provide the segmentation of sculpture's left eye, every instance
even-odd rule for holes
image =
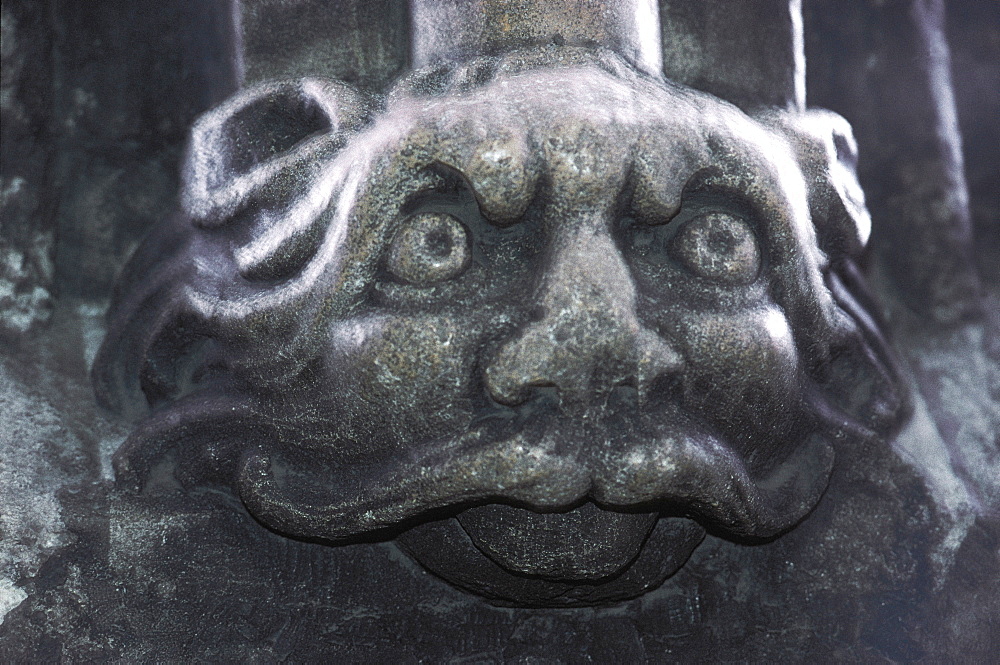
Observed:
[[[686,221],[673,238],[670,247],[671,255],[688,269],[701,277],[731,285],[748,284],[756,278],[760,265],[760,252],[753,232],[746,222],[730,214],[715,212],[700,215]]]
[[[389,252],[387,267],[392,276],[416,286],[428,286],[459,276],[468,266],[471,256],[468,231],[458,219],[448,213],[417,213],[405,220],[402,228],[395,238]]]

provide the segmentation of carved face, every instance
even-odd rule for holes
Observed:
[[[410,553],[447,579],[489,597],[522,603],[577,604],[634,596],[675,572],[710,529],[738,541],[764,540],[794,527],[821,499],[833,465],[835,440],[888,424],[898,403],[888,371],[857,322],[865,318],[830,265],[846,266],[864,243],[863,212],[845,165],[843,123],[831,115],[749,117],[719,99],[638,76],[606,55],[591,62],[571,51],[578,62],[550,67],[514,58],[419,75],[399,86],[375,115],[343,86],[311,80],[250,90],[199,122],[190,150],[184,214],[160,230],[135,257],[98,367],[97,382],[107,400],[138,387],[157,409],[117,455],[119,477],[140,484],[162,459],[174,459],[180,483],[232,482],[251,513],[278,532],[333,542],[396,536]],[[872,388],[862,405],[847,403],[859,386],[836,386],[835,358],[867,369],[840,372]],[[823,123],[826,138],[800,127]]]

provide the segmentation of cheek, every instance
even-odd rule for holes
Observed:
[[[684,379],[685,401],[698,409],[704,416],[723,425],[729,430],[747,437],[772,433],[787,426],[796,409],[799,399],[798,378],[799,360],[787,320],[778,307],[767,307],[732,315],[691,316],[687,319],[683,328],[683,344],[687,366]]]
[[[380,316],[339,323],[331,332],[331,344],[327,369],[327,384],[334,391],[330,397],[341,417],[337,427],[344,437],[370,440],[372,447],[397,448],[414,445],[429,439],[453,434],[465,428],[471,418],[476,342],[475,326],[448,316]]]

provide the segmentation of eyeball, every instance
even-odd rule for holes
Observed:
[[[468,233],[460,221],[453,216],[445,213],[418,213],[405,220],[390,249],[387,267],[393,276],[405,282],[418,286],[428,286],[456,277],[467,268],[471,257]]]
[[[760,251],[753,231],[745,221],[728,214],[716,212],[700,215],[684,223],[672,240],[670,248],[671,255],[689,270],[700,277],[730,285],[748,284],[756,278],[760,268]]]

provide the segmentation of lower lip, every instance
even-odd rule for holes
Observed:
[[[468,509],[457,515],[458,521],[480,551],[508,571],[552,580],[594,582],[621,572],[635,559],[656,521],[657,513],[607,511],[588,501],[577,508],[563,512],[541,513],[504,504],[491,504]]]

